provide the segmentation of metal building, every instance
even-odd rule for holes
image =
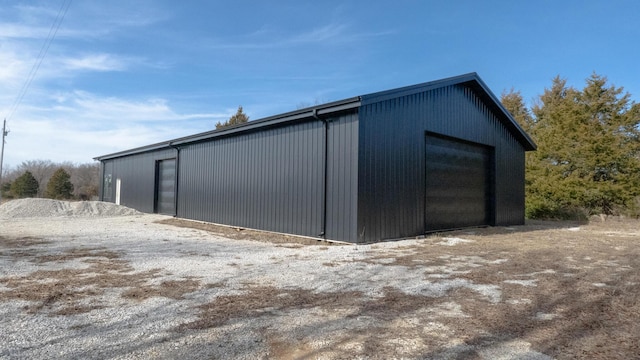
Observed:
[[[417,236],[431,231],[486,225],[514,225],[524,223],[524,171],[525,151],[535,150],[535,145],[476,73],[469,74],[357,97],[274,116],[226,129],[212,131],[99,157],[102,172],[101,199],[145,211],[216,223],[358,243]]]

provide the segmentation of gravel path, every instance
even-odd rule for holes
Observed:
[[[38,200],[3,204],[0,211],[0,359],[51,359],[233,358],[240,359],[276,358],[460,358],[466,354],[488,359],[550,359],[545,355],[532,350],[529,343],[516,339],[508,339],[477,348],[455,335],[447,322],[468,317],[457,303],[446,296],[451,290],[464,290],[488,306],[502,301],[502,289],[498,285],[482,284],[454,276],[470,268],[491,266],[507,260],[449,256],[432,263],[398,264],[397,260],[411,252],[411,246],[424,243],[443,248],[464,245],[473,241],[457,238],[437,238],[357,246],[281,244],[227,239],[206,231],[158,224],[165,216],[140,214],[130,209],[102,203],[69,203]]]

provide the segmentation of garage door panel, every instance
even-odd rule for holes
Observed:
[[[493,208],[492,202],[493,180],[492,174],[493,152],[491,148],[484,146],[450,138],[446,138],[435,135],[426,135],[426,167],[425,230],[429,231],[491,224]]]
[[[175,190],[176,168],[176,163],[175,159],[170,159],[166,160],[158,161],[157,166],[156,212],[160,214],[175,215]]]

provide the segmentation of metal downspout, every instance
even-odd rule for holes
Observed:
[[[323,122],[324,128],[324,154],[323,185],[323,199],[322,222],[320,236],[326,239],[327,215],[328,186],[328,138],[329,122],[325,119],[320,118],[317,113],[317,108],[312,110],[312,115],[315,119]]]
[[[180,148],[170,142],[169,146],[176,150],[175,180],[174,191],[175,196],[174,197],[174,217],[177,217],[178,213],[178,209],[179,177],[180,155]]]

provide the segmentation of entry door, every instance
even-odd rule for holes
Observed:
[[[492,225],[494,221],[493,178],[493,148],[452,138],[439,136],[434,134],[427,134],[426,139],[426,172],[425,231],[443,230],[473,226]]]
[[[176,163],[175,159],[169,159],[157,161],[156,168],[156,208],[155,206],[156,213],[170,215],[175,215],[176,170]]]

